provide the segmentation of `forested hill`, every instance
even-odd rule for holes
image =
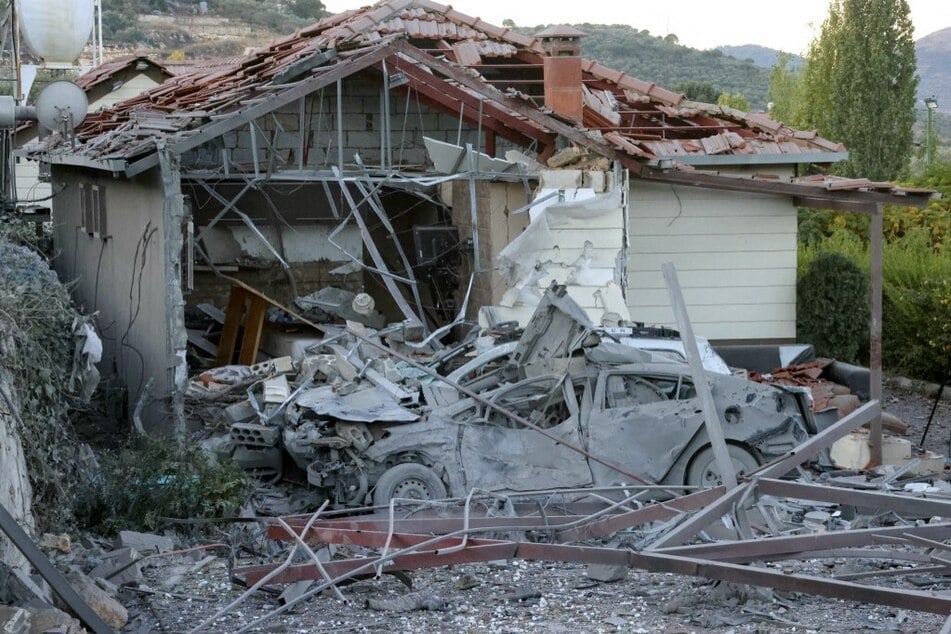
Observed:
[[[287,33],[307,22],[305,8],[319,15],[320,2],[316,0],[290,0],[283,4],[250,0],[217,0],[208,2],[209,18],[216,17],[228,23],[222,31],[213,33],[214,37],[203,37],[204,33],[192,30],[186,23],[174,24],[160,21],[174,16],[193,15],[198,0],[102,0],[107,44],[121,50],[153,48],[158,55],[175,53],[188,59],[239,53],[246,45],[257,45],[270,34]],[[672,89],[685,82],[712,84],[715,95],[723,92],[744,94],[754,109],[765,109],[769,70],[749,61],[742,61],[716,50],[703,51],[679,45],[675,34],[660,38],[627,25],[577,24],[578,28],[590,35],[583,40],[583,56],[638,78]],[[239,35],[242,22],[252,26],[258,41],[247,41]],[[543,30],[547,25],[514,28],[529,35]],[[228,38],[228,30],[235,32]]]
[[[940,110],[946,113],[951,109],[951,26],[930,34],[916,41],[916,49],[920,79],[918,94],[922,98],[930,96],[936,96]]]
[[[782,53],[780,50],[753,44],[747,44],[745,45],[738,45],[720,46],[717,48],[725,54],[741,60],[750,60],[759,66],[771,69],[776,66]],[[800,69],[806,60],[800,55],[792,54],[788,66],[791,69]]]
[[[684,82],[707,82],[713,85],[717,92],[738,93],[745,95],[754,109],[766,109],[769,70],[748,60],[741,60],[714,49],[704,51],[680,45],[675,35],[659,37],[626,25],[576,24],[577,28],[589,34],[583,41],[583,55],[615,69],[624,71],[633,76],[671,89]],[[524,29],[525,33],[537,32],[546,27],[540,26],[535,29]]]

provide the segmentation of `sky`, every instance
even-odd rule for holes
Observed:
[[[827,14],[829,0],[794,0],[790,2],[776,2],[772,0],[678,0],[666,3],[630,0],[474,0],[438,0],[444,4],[450,4],[459,11],[499,25],[506,19],[513,19],[519,26],[556,23],[572,23],[627,24],[655,35],[675,34],[683,45],[707,50],[722,45],[757,44],[794,53],[803,53],[817,33]],[[909,0],[916,39],[951,25],[951,3],[946,0]],[[371,4],[372,0],[323,0],[327,9],[336,12]]]

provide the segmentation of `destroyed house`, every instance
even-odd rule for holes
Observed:
[[[263,300],[238,282],[285,303],[327,287],[367,292],[387,321],[418,321],[426,334],[454,322],[460,313],[487,323],[530,315],[533,303],[552,279],[563,283],[594,319],[673,324],[659,265],[672,260],[678,268],[697,333],[719,341],[791,341],[795,335],[796,205],[875,212],[884,202],[923,206],[930,195],[882,183],[801,175],[798,165],[834,163],[848,156],[842,146],[754,113],[687,101],[683,95],[610,69],[583,57],[583,33],[560,26],[532,36],[501,28],[429,0],[394,0],[335,15],[222,67],[198,69],[87,117],[71,140],[53,136],[27,152],[48,164],[57,194],[53,201],[58,274],[76,282],[75,296],[88,312],[97,311],[105,345],[103,369],[128,390],[128,405],[154,398],[145,422],[158,423],[181,413],[189,342],[224,361],[250,362],[295,351],[295,335],[268,321]],[[186,323],[187,316],[246,312],[245,337],[216,350]]]

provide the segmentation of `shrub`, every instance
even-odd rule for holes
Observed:
[[[203,451],[184,438],[180,439],[146,436],[118,451],[103,453],[100,457],[100,471],[82,483],[77,500],[77,519],[85,526],[112,532],[125,529],[156,530],[163,517],[182,518],[207,518],[234,515],[251,492],[244,472],[230,462],[220,464],[211,460]]]
[[[913,286],[886,285],[882,313],[887,316],[883,321],[883,362],[886,367],[900,369],[901,373],[917,378],[939,382],[944,380],[948,371],[951,352],[951,279],[923,279]]]
[[[10,243],[7,238],[36,238],[35,231],[24,231],[25,224],[3,222],[0,232],[0,279],[0,334],[10,344],[0,358],[11,378],[19,401],[18,426],[33,494],[33,510],[39,531],[60,531],[71,522],[72,491],[77,477],[76,436],[69,418],[69,409],[74,400],[68,389],[73,353],[72,324],[78,315],[65,288],[42,258],[27,247]],[[13,403],[0,401],[0,406],[11,410]]]
[[[799,340],[813,344],[818,355],[831,357],[841,361],[854,363],[860,361],[860,352],[867,350],[868,330],[868,284],[866,276],[854,262],[840,253],[828,251],[818,254],[798,282],[797,336]]]

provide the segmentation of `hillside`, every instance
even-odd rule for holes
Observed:
[[[156,52],[159,58],[173,55],[187,59],[232,55],[313,21],[295,14],[294,8],[309,8],[313,12],[317,0],[290,0],[286,2],[247,0],[208,0],[208,13],[198,15],[198,0],[103,0],[106,44],[122,53],[131,49]],[[639,78],[672,88],[684,82],[709,82],[720,92],[743,93],[755,109],[765,108],[769,71],[750,61],[736,59],[716,50],[703,51],[679,45],[675,36],[656,37],[627,25],[579,24],[578,27],[590,35],[584,41],[584,55]],[[538,32],[548,25],[515,28],[526,33]]]
[[[769,70],[761,67],[752,62],[731,57],[715,49],[702,51],[679,44],[675,35],[659,37],[626,25],[584,24],[573,25],[589,35],[583,41],[583,55],[612,68],[624,71],[635,77],[672,88],[684,82],[710,82],[719,92],[740,93],[746,96],[754,109],[765,109]],[[549,25],[539,25],[531,28],[517,27],[525,33],[536,33]]]
[[[919,39],[916,44],[919,74],[921,78],[918,94],[920,98],[935,95],[941,110],[951,111],[951,26]]]
[[[747,45],[729,46],[721,46],[717,49],[730,56],[742,60],[749,60],[758,66],[770,69],[774,67],[778,63],[779,57],[782,52],[776,49],[753,44],[745,44]],[[789,66],[789,68],[795,70],[800,68],[804,64],[805,60],[802,56],[798,55],[792,54]]]
[[[162,57],[173,55],[180,58],[193,59],[233,55],[314,22],[325,13],[320,0],[207,0],[204,4],[197,0],[102,0],[104,41],[106,46],[119,52],[134,50]]]

